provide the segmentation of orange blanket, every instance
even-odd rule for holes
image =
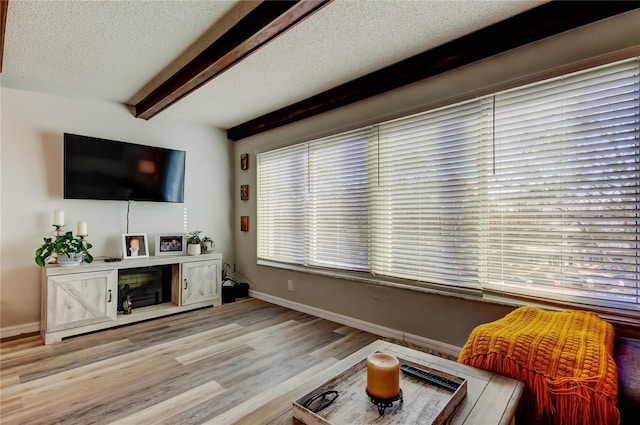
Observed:
[[[612,325],[590,312],[575,311],[561,312],[548,312],[532,307],[520,307],[499,320],[475,327],[461,352],[458,362],[494,372],[523,381],[526,387],[517,412],[516,423],[535,423],[564,425],[573,424],[619,424],[620,418],[616,405],[618,384],[616,367],[613,357],[613,345],[614,333]]]

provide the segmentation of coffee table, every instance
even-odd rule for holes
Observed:
[[[466,395],[449,418],[449,424],[482,425],[497,424],[502,425],[513,424],[516,409],[524,388],[524,384],[514,379],[472,367],[382,340],[377,340],[346,358],[320,371],[302,382],[291,384],[291,388],[282,388],[255,410],[237,422],[241,424],[297,425],[304,424],[294,418],[292,412],[293,402],[358,364],[370,354],[378,351],[390,353],[403,360],[420,364],[464,379],[467,383]],[[410,409],[411,405],[404,404],[403,408]],[[376,409],[372,403],[371,409]]]

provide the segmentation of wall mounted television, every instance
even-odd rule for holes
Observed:
[[[64,199],[75,199],[112,200],[168,202],[183,203],[184,199],[185,166],[186,152],[182,151],[64,133]]]

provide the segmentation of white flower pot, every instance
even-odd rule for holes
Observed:
[[[211,253],[214,251],[214,247],[213,242],[209,241],[202,243],[202,251],[204,251],[206,253]]]
[[[57,254],[57,263],[61,266],[77,266],[82,262],[83,258],[82,253],[71,253],[67,254]]]
[[[187,247],[187,255],[200,255],[201,253],[201,245],[199,244],[188,244]]]

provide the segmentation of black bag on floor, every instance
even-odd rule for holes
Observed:
[[[247,283],[238,283],[236,282],[234,286],[235,288],[235,294],[236,298],[244,298],[249,296],[249,284]]]
[[[230,303],[234,302],[236,297],[235,292],[235,280],[231,278],[225,278],[222,282],[222,293],[221,295],[223,304]]]
[[[226,277],[222,282],[222,303],[229,303],[233,302],[238,298],[243,298],[248,297],[249,289],[249,283],[238,283],[234,278],[230,277]]]

